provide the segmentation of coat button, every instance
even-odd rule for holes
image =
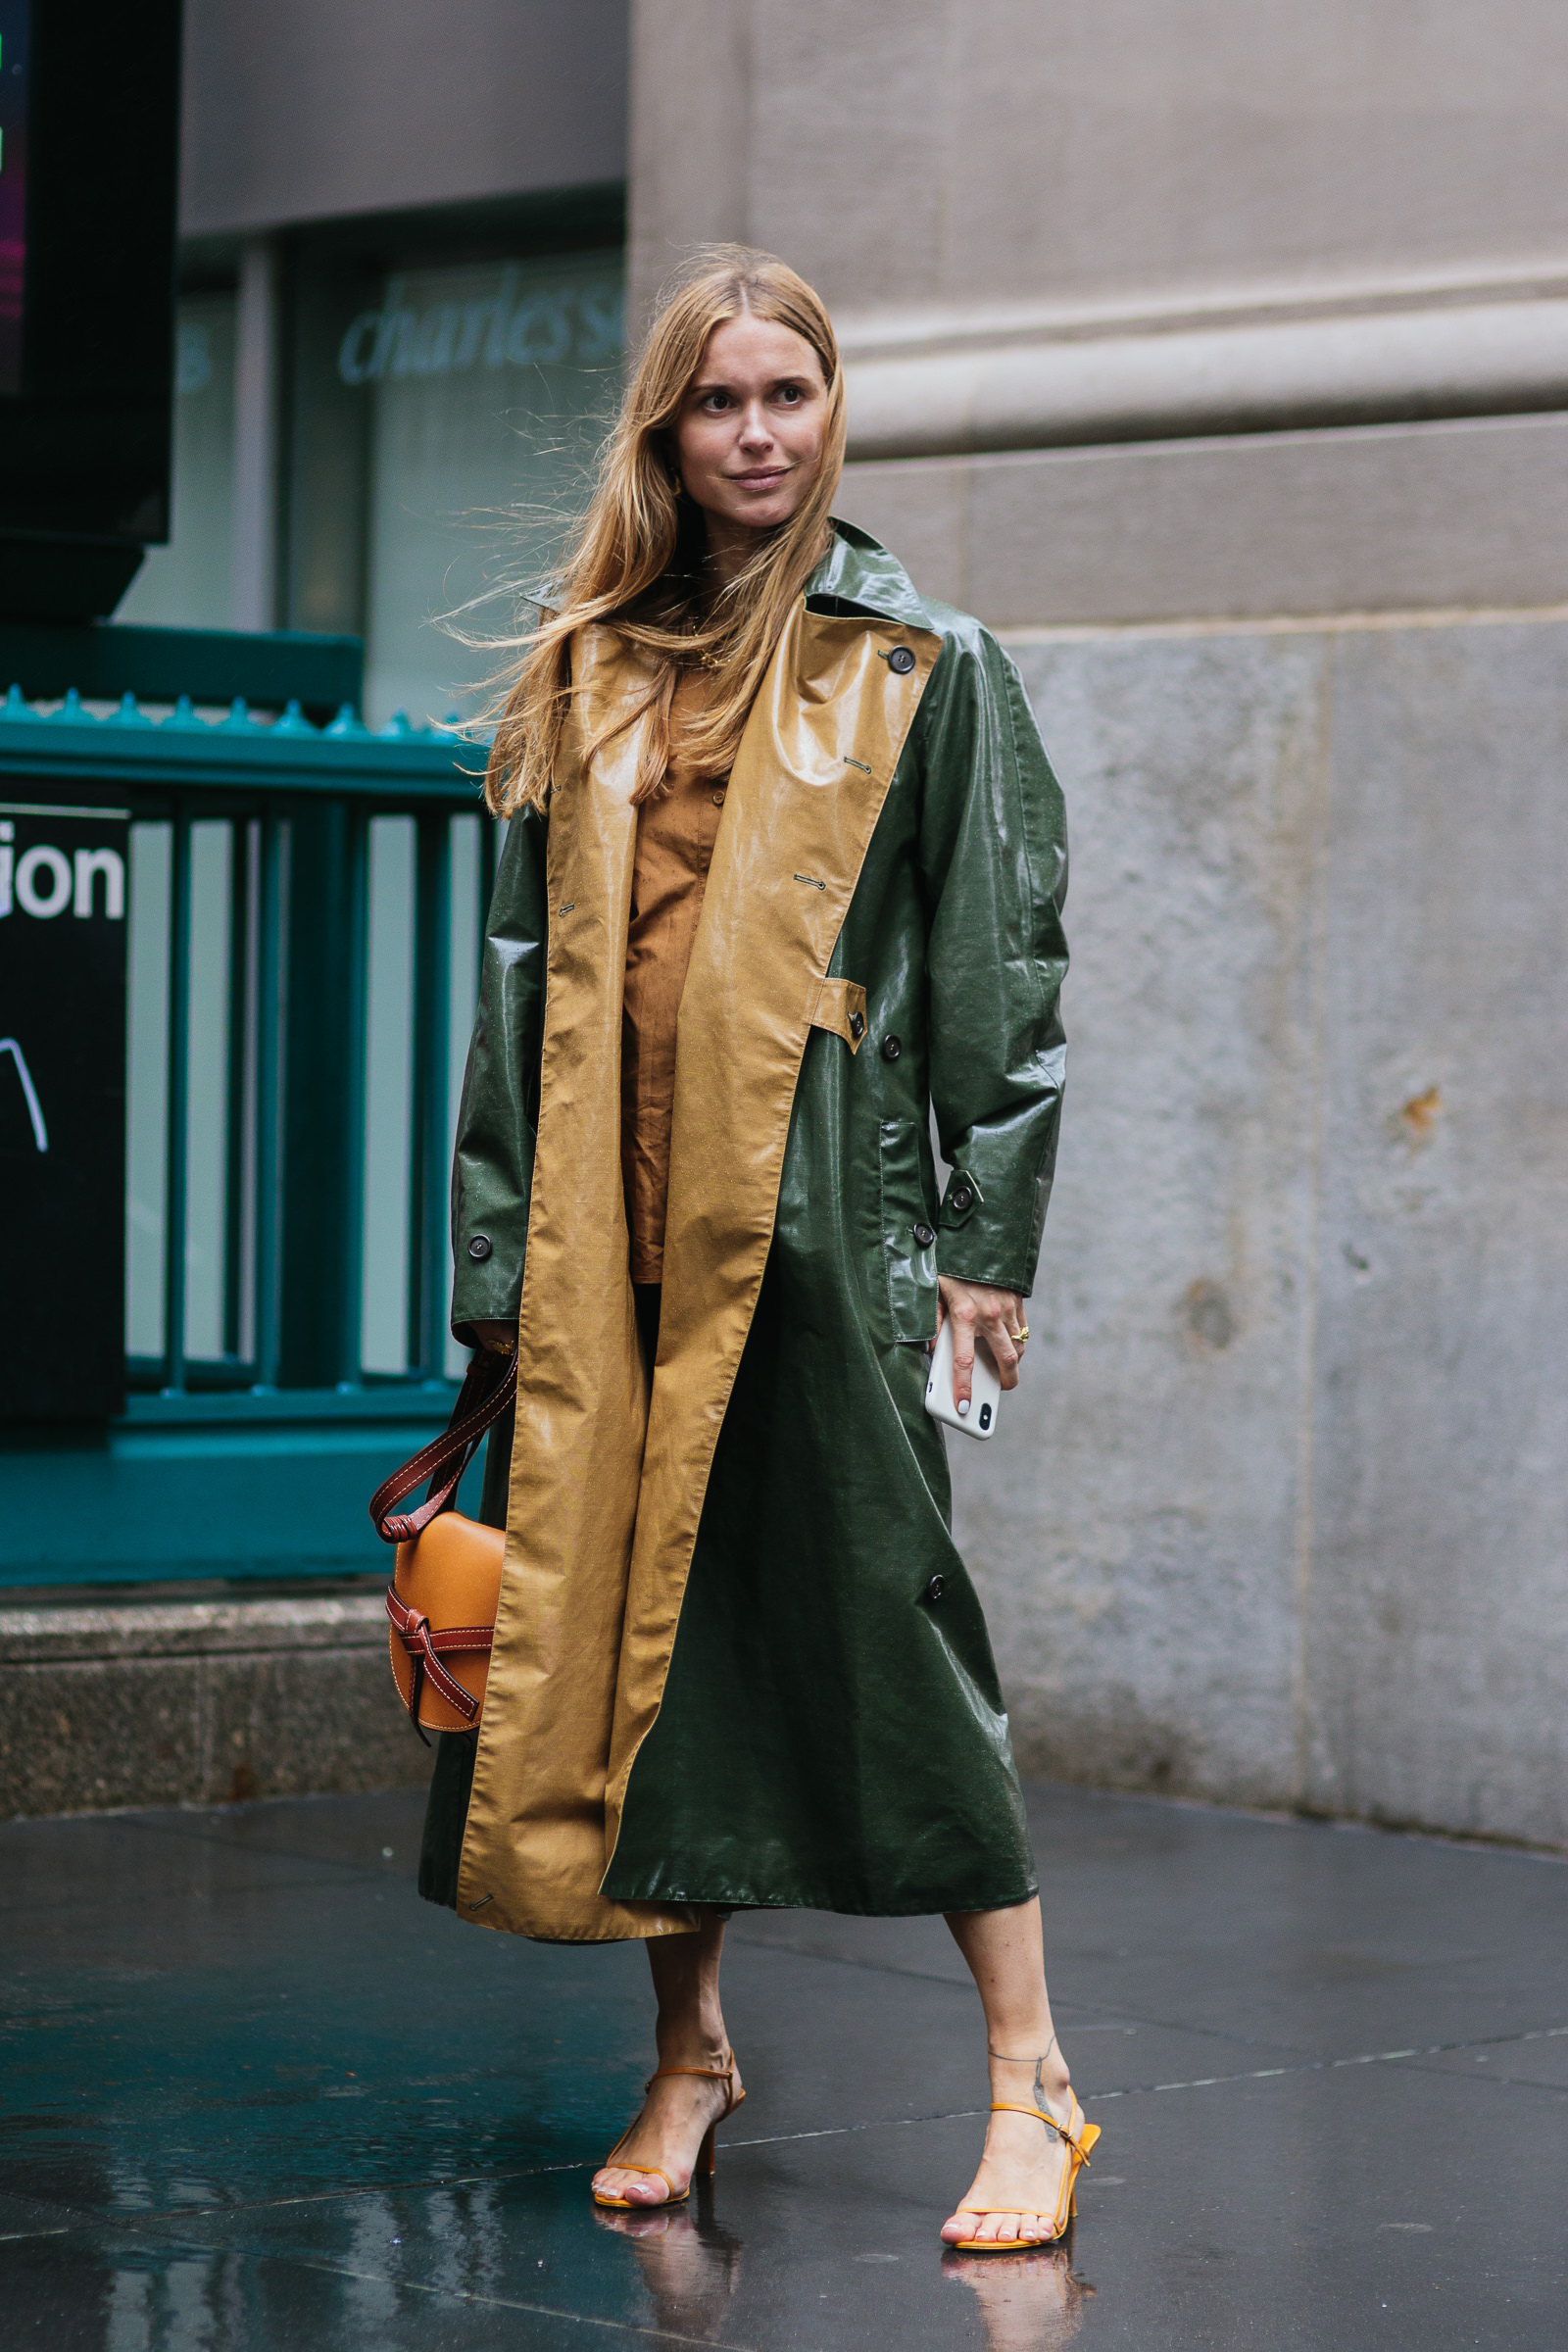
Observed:
[[[489,1258],[492,1253],[492,1244],[489,1238],[483,1235],[476,1235],[467,1246],[469,1255],[472,1260],[481,1262]]]
[[[940,1573],[932,1576],[925,1589],[924,1597],[930,1603],[940,1602],[945,1593],[945,1577]]]
[[[900,646],[893,649],[888,658],[890,669],[896,674],[907,675],[915,668],[915,656],[907,646]]]
[[[851,1013],[849,1019],[849,1025],[853,1039],[858,1044],[863,1036],[865,1028],[865,1021],[863,1015],[857,1010]]]
[[[961,1183],[954,1189],[951,1202],[953,1209],[959,1214],[963,1214],[973,1207],[976,1196],[972,1187],[966,1183]]]
[[[894,1062],[899,1058],[902,1052],[902,1041],[897,1035],[891,1034],[884,1037],[880,1050],[883,1058],[889,1062]]]
[[[924,1249],[930,1248],[936,1238],[935,1230],[927,1223],[922,1221],[915,1224],[912,1230],[914,1240],[919,1248]]]

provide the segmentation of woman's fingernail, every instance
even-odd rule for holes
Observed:
[[[967,1415],[970,1408],[970,1399],[960,1399],[957,1404],[957,1410],[960,1417]]]

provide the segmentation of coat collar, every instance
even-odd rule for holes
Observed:
[[[852,607],[865,613],[941,633],[931,607],[921,599],[898,559],[860,527],[834,516],[831,520],[834,541],[808,580],[805,591],[808,608],[818,610]],[[542,583],[533,594],[542,612],[550,609],[555,580]]]
[[[807,584],[806,596],[809,610],[852,608],[909,626],[939,632],[939,624],[896,558],[867,533],[853,524],[833,518],[834,542]]]

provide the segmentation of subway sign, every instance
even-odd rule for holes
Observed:
[[[0,807],[0,1311],[6,1342],[0,1353],[0,1420],[99,1420],[120,1410],[123,1400],[123,1263],[126,974],[127,810],[4,801]]]

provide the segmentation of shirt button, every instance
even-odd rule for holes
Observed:
[[[470,1240],[467,1247],[469,1255],[472,1260],[479,1262],[486,1260],[492,1253],[492,1244],[489,1238],[483,1235],[477,1235]]]
[[[908,675],[915,666],[915,656],[907,646],[898,646],[888,656],[890,669],[896,674]]]
[[[890,1063],[898,1059],[902,1052],[902,1041],[897,1035],[891,1034],[884,1037],[880,1050],[883,1058]]]
[[[932,1603],[940,1602],[945,1592],[945,1577],[939,1573],[931,1577],[925,1589],[924,1598]]]
[[[912,1230],[914,1239],[918,1247],[922,1249],[929,1248],[936,1240],[935,1230],[927,1223],[922,1221],[915,1224]]]

